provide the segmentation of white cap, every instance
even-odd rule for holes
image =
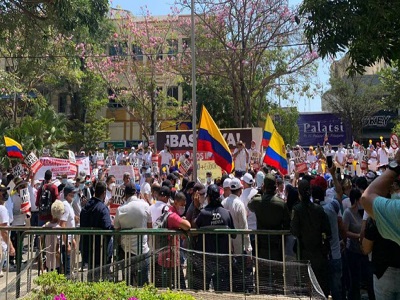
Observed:
[[[230,178],[226,178],[223,182],[223,188],[230,188],[231,180]]]
[[[135,150],[135,147],[131,147],[131,150]]]
[[[241,180],[250,185],[252,185],[254,182],[253,176],[249,173],[245,173],[243,176],[242,178],[241,176]]]
[[[241,182],[238,178],[235,178],[231,180],[230,187],[231,190],[237,190],[241,188],[243,188],[243,186]]]
[[[34,185],[39,184],[40,184],[40,181],[38,180],[34,180]]]
[[[258,171],[256,175],[256,182],[257,188],[261,188],[262,187],[265,175],[262,171]]]

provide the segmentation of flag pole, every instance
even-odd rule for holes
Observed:
[[[197,111],[196,88],[196,65],[195,42],[195,23],[194,12],[195,8],[194,4],[194,0],[191,0],[191,39],[192,71],[192,118],[193,140],[193,180],[197,183],[197,130],[196,132],[197,126],[196,127],[197,122],[196,117]]]

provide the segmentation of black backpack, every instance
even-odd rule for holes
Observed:
[[[162,213],[160,217],[156,220],[153,226],[154,229],[167,229],[168,219],[168,218],[172,213],[173,212],[169,211],[169,207],[170,206],[166,205],[162,208]],[[169,235],[156,235],[155,238],[155,250],[158,250],[168,246]]]
[[[51,191],[49,190],[50,184],[47,184],[47,186],[45,190],[43,184],[42,191],[42,192],[39,205],[39,214],[42,215],[51,215],[51,206],[53,202]]]

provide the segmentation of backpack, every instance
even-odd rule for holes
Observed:
[[[154,229],[167,229],[168,219],[168,218],[172,213],[173,212],[169,211],[169,207],[170,206],[166,205],[162,208],[162,213],[160,217],[158,217],[153,226]],[[167,246],[168,246],[169,235],[155,235],[155,250],[161,249]]]
[[[51,215],[51,206],[53,202],[51,191],[49,189],[50,184],[48,184],[45,190],[43,184],[42,191],[42,192],[39,205],[39,214],[42,215]]]

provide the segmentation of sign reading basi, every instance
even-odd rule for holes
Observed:
[[[329,113],[301,113],[298,118],[297,124],[299,128],[299,140],[298,144],[304,146],[317,145],[318,143],[322,144],[324,140],[325,133],[327,132],[328,138],[328,142],[333,145],[337,145],[340,143],[346,143],[346,127],[343,121],[333,114]]]
[[[187,151],[193,148],[193,132],[190,130],[180,130],[178,131],[161,131],[157,132],[157,149],[160,150],[164,148],[164,144],[168,143],[173,151],[176,150],[183,150]],[[221,129],[221,132],[229,146],[232,149],[236,147],[236,143],[240,140],[244,142],[247,148],[251,148],[250,147],[251,140],[255,140],[257,145],[259,145],[261,141],[262,135],[262,128],[231,128],[229,129]]]

